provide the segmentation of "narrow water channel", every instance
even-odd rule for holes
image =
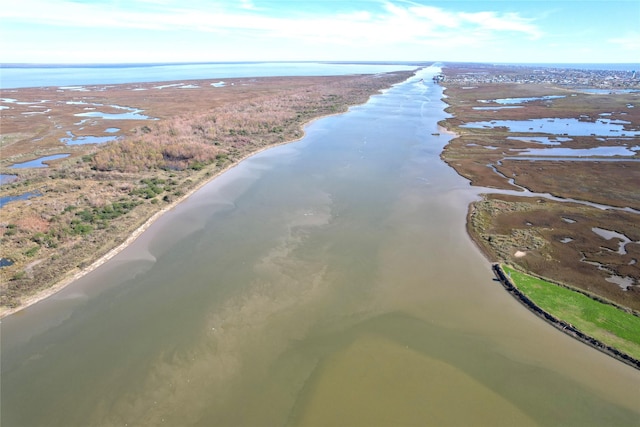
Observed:
[[[441,88],[430,83],[438,68],[431,68],[347,113],[310,124],[302,141],[268,150],[245,161],[212,182],[155,223],[137,241],[111,261],[49,299],[2,321],[2,426],[123,426],[158,425],[181,426],[376,426],[409,425],[566,426],[639,425],[640,372],[565,336],[528,312],[494,281],[489,265],[464,232],[467,205],[478,193],[438,158],[449,137],[438,130],[437,122],[445,117]]]

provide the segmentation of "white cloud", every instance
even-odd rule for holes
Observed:
[[[269,2],[256,6],[253,0],[226,2],[166,0],[147,0],[80,2],[69,0],[21,0],[8,3],[0,9],[0,18],[5,22],[46,31],[57,26],[70,30],[92,28],[91,34],[104,34],[113,31],[136,30],[136,38],[147,37],[150,51],[161,32],[181,33],[180,38],[197,37],[198,31],[209,44],[216,44],[219,52],[223,43],[226,50],[233,50],[233,44],[245,44],[245,54],[250,56],[247,40],[254,39],[266,46],[270,40],[274,51],[285,45],[294,46],[300,51],[308,45],[325,52],[337,51],[341,48],[350,49],[353,55],[368,49],[380,58],[396,55],[400,52],[419,52],[423,49],[452,49],[479,46],[484,41],[495,40],[502,34],[508,33],[514,39],[521,37],[532,38],[539,37],[541,33],[532,20],[513,13],[484,12],[466,13],[404,1],[360,2],[336,2],[336,8],[318,8],[318,2],[312,11],[305,7],[305,2]],[[264,56],[265,52],[254,52],[254,56]],[[339,6],[349,5],[348,11]],[[153,29],[153,35],[144,34]],[[199,47],[192,45],[194,51]],[[185,54],[176,52],[171,55]]]
[[[636,57],[635,60],[637,61],[640,57],[640,33],[636,32],[628,32],[624,37],[612,38],[607,41],[610,43],[616,45],[620,48],[624,50],[634,52]]]
[[[240,6],[242,9],[249,10],[259,10],[251,0],[240,0]]]
[[[512,32],[525,34],[535,39],[541,37],[541,31],[535,26],[530,23],[530,21],[522,18],[518,15],[513,13],[509,13],[500,15],[494,12],[479,12],[475,13],[461,13],[460,16],[463,20],[469,23],[474,24],[480,29],[498,32]]]
[[[205,31],[252,29],[285,36],[288,32],[297,37],[329,32],[342,33],[346,26],[353,24],[358,31],[350,32],[363,38],[377,38],[381,30],[394,31],[384,36],[399,39],[428,36],[436,31],[456,29],[463,31],[482,30],[519,32],[530,35],[539,35],[539,31],[529,21],[514,14],[501,15],[494,12],[466,13],[453,13],[437,7],[385,2],[383,12],[373,13],[368,10],[359,10],[346,14],[337,12],[327,15],[305,15],[302,7],[294,18],[271,16],[261,9],[257,9],[251,0],[241,0],[236,8],[223,7],[219,4],[171,2],[167,0],[142,0],[127,2],[126,10],[119,2],[80,3],[69,1],[52,2],[48,0],[23,0],[9,3],[0,10],[2,19],[70,27],[136,28],[145,29],[197,29]]]

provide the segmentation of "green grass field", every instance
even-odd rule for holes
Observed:
[[[502,267],[507,275],[511,275],[512,282],[539,307],[559,319],[571,324],[584,333],[635,358],[640,360],[640,317],[627,313],[613,306],[596,301],[582,294],[523,273],[504,265]]]

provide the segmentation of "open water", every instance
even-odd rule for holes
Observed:
[[[153,224],[139,239],[109,262],[52,297],[2,321],[2,426],[192,426],[397,426],[638,426],[640,415],[640,372],[572,339],[546,324],[513,299],[493,278],[490,266],[464,232],[467,204],[478,197],[477,191],[438,158],[449,137],[436,126],[445,116],[441,88],[430,83],[430,76],[440,70],[433,67],[342,115],[320,119],[307,127],[304,140],[257,154],[215,180]]]
[[[68,86],[114,84],[142,82],[162,82],[180,80],[283,76],[311,76],[357,74],[372,74],[392,71],[417,69],[416,65],[385,63],[378,64],[362,63],[273,62],[249,62],[245,63],[168,64],[146,64],[128,65],[124,64],[84,66],[44,65],[4,66],[0,68],[0,89],[52,86]]]

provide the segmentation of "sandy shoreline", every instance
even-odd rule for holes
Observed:
[[[54,295],[74,282],[93,271],[114,257],[125,249],[130,245],[156,221],[162,216],[177,206],[206,185],[221,175],[235,167],[245,160],[251,157],[269,149],[299,141],[306,137],[305,128],[314,122],[321,119],[347,113],[349,109],[358,105],[363,105],[367,103],[371,97],[369,97],[364,103],[350,105],[346,111],[317,117],[301,125],[302,135],[298,138],[262,147],[245,155],[232,164],[214,174],[210,177],[201,181],[192,189],[187,193],[155,213],[140,226],[133,231],[121,244],[112,249],[83,269],[75,269],[69,272],[60,280],[52,286],[34,294],[24,298],[19,306],[12,308],[3,307],[2,311],[0,311],[0,319],[19,312],[37,303]]]

